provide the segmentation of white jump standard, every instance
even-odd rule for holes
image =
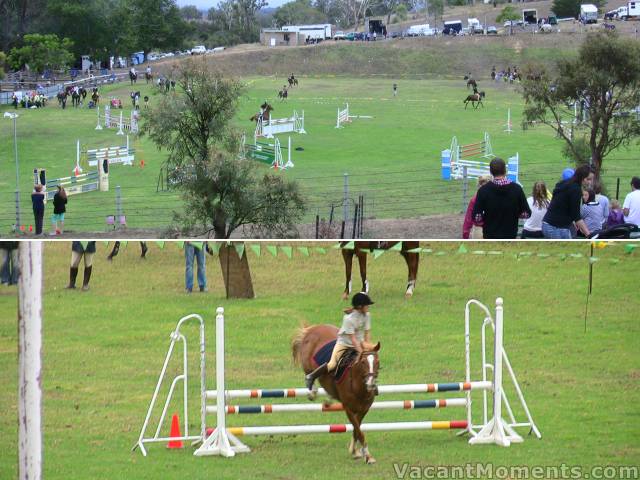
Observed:
[[[240,436],[315,433],[344,433],[353,431],[351,424],[291,425],[226,427],[226,415],[243,414],[294,414],[298,412],[329,413],[343,411],[339,403],[329,405],[322,403],[255,405],[227,405],[232,398],[254,399],[267,398],[307,398],[307,388],[226,390],[225,386],[224,345],[224,310],[218,307],[216,318],[216,390],[206,390],[205,359],[206,355],[205,334],[205,320],[196,314],[181,318],[171,336],[170,345],[135,448],[140,447],[141,452],[146,456],[145,444],[189,439],[201,445],[193,454],[199,456],[214,455],[231,456],[251,450],[236,437]],[[537,438],[541,436],[532,418],[503,346],[503,299],[497,298],[494,317],[487,307],[475,300],[470,300],[465,307],[465,381],[452,383],[382,385],[378,387],[379,394],[406,393],[463,392],[463,397],[428,400],[395,400],[374,402],[371,409],[389,409],[408,410],[422,408],[465,407],[466,420],[438,421],[411,421],[361,424],[362,431],[445,430],[458,429],[470,435],[469,444],[490,443],[505,446],[524,441],[513,429],[526,426]],[[179,329],[190,319],[198,320],[200,326],[200,430],[198,435],[189,434],[186,339]],[[145,436],[175,345],[183,342],[183,358],[182,371],[172,379],[154,436]],[[181,380],[183,384],[184,422],[184,436],[177,438],[162,437],[160,433],[176,386]],[[471,306],[477,306],[484,314],[481,330],[481,381],[471,381],[470,329]],[[507,373],[526,417],[525,421],[517,422],[503,386],[503,368]],[[471,395],[473,390],[482,390],[482,410],[481,423],[473,424]],[[493,332],[494,337],[493,364],[487,359],[486,339]],[[211,435],[207,436],[206,415],[216,413],[216,424]],[[489,416],[489,391],[491,391],[493,415]],[[326,395],[323,389],[318,389],[318,395]],[[508,419],[503,418],[503,405]],[[207,403],[215,400],[214,406]]]
[[[307,133],[304,128],[304,110],[300,115],[294,110],[292,117],[276,119],[272,118],[268,120],[259,120],[256,125],[254,136],[255,138],[260,137],[273,138],[274,135],[283,133],[292,132],[303,134]]]

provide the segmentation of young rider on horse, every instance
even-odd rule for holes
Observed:
[[[305,382],[308,389],[312,391],[315,380],[323,375],[334,371],[345,352],[352,349],[362,353],[363,347],[363,342],[370,343],[370,336],[371,322],[369,312],[369,306],[375,304],[366,293],[361,292],[354,295],[352,299],[352,307],[345,310],[342,326],[338,332],[338,336],[330,361],[319,366],[312,372],[305,376]]]

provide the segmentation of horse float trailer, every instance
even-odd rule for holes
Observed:
[[[592,4],[581,4],[580,7],[580,16],[579,20],[584,24],[597,23],[598,17],[598,10],[596,6]]]

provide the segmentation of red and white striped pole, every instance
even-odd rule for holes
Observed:
[[[43,282],[43,241],[22,241],[19,247],[19,262],[20,270],[18,296],[19,368],[18,416],[19,426],[19,480],[38,480],[42,478],[42,356],[42,304]]]

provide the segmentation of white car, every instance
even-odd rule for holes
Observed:
[[[199,46],[195,46],[191,51],[191,55],[204,54],[206,53],[206,49],[204,45],[197,45]]]

